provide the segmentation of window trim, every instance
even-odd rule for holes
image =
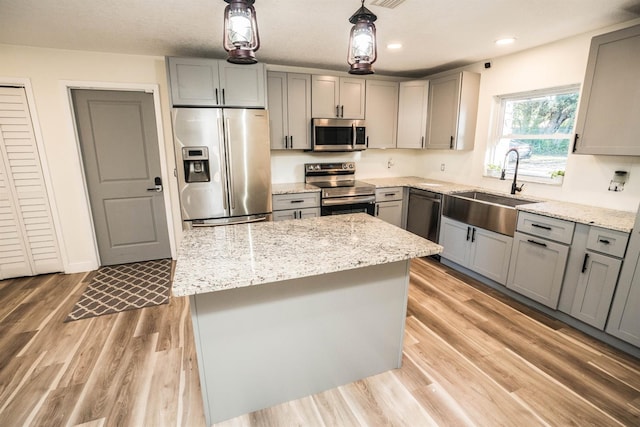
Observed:
[[[581,91],[581,83],[571,84],[520,92],[516,92],[507,94],[494,96],[494,106],[498,112],[494,116],[493,125],[490,133],[490,137],[485,156],[485,163],[483,173],[483,177],[490,178],[497,178],[492,174],[488,173],[488,166],[495,161],[496,152],[496,148],[501,139],[505,137],[502,133],[504,125],[505,110],[504,106],[507,101],[512,100],[523,100],[539,98],[544,96],[553,95],[561,95],[578,92],[577,106],[579,107]],[[548,185],[561,185],[563,181],[563,176],[559,179],[537,177],[518,174],[518,180],[520,181],[547,184]],[[566,139],[565,135],[569,135],[569,139],[574,134],[577,117],[577,108],[573,125],[570,132],[557,137],[545,135],[545,139]],[[538,139],[531,136],[539,137],[539,135],[522,135],[522,137],[516,134],[507,136],[512,139]],[[571,150],[571,144],[569,144],[567,155],[567,161]]]

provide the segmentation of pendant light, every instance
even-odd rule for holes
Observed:
[[[259,49],[260,45],[255,10],[253,6],[255,0],[223,0],[228,4],[225,9],[224,16],[224,47],[228,54],[227,62],[241,64],[252,64],[258,62],[255,56],[255,52]]]
[[[351,29],[349,42],[348,61],[350,68],[348,72],[351,74],[373,74],[372,64],[376,61],[377,57],[376,30],[374,23],[378,17],[364,6],[364,0],[361,0],[363,5],[349,18],[349,22],[355,25]]]

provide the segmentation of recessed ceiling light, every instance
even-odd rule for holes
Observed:
[[[389,43],[387,46],[388,49],[398,49],[402,48],[402,44],[400,43]]]
[[[495,43],[497,45],[507,45],[515,42],[516,39],[512,37],[508,38],[504,38],[496,40]]]

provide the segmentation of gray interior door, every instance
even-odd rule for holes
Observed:
[[[101,264],[108,265],[171,257],[166,216],[162,189],[160,163],[153,98],[152,94],[137,92],[73,89],[72,94],[78,132]]]

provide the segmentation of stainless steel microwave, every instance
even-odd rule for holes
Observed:
[[[357,151],[366,149],[366,129],[364,120],[336,119],[312,119],[312,151]]]

